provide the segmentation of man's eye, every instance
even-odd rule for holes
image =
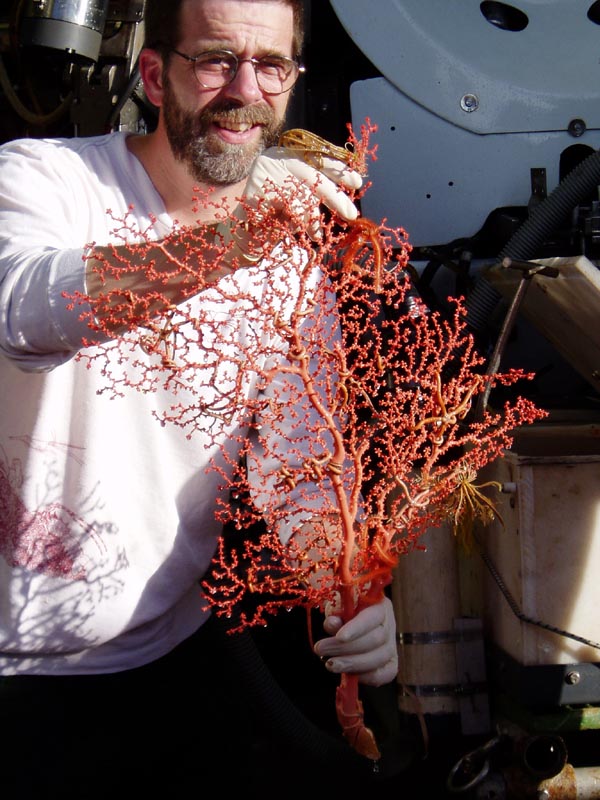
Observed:
[[[210,56],[204,57],[196,62],[197,68],[206,72],[216,72],[214,73],[224,72],[233,68],[232,59],[229,59],[220,55]]]
[[[280,59],[274,58],[259,59],[259,70],[265,74],[283,76],[290,70],[288,64]]]

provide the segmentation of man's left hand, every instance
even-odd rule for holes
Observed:
[[[324,660],[326,668],[333,673],[355,673],[359,675],[360,682],[372,686],[380,686],[391,681],[396,677],[398,669],[395,617],[392,602],[385,596],[380,602],[364,609],[345,625],[335,613],[328,616],[323,624],[326,631],[331,636],[317,641],[314,648],[316,654]]]

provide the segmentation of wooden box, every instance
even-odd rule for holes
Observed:
[[[504,524],[497,521],[478,532],[484,557],[481,575],[484,629],[485,637],[523,665],[576,664],[582,662],[600,662],[600,484],[600,425],[541,425],[524,431],[516,439],[511,452],[488,468],[480,479],[500,481],[509,492],[492,495]]]

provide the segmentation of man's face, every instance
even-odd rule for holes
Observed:
[[[232,83],[218,89],[203,89],[196,79],[192,63],[172,53],[163,75],[164,89],[162,111],[166,132],[175,157],[186,165],[196,180],[202,183],[228,185],[240,182],[246,177],[255,158],[266,147],[276,143],[282,128],[290,93],[265,96],[258,86],[253,64],[242,62]],[[184,0],[181,12],[182,37],[176,49],[191,56],[214,49],[228,49],[242,59],[272,54],[292,57],[293,13],[290,7],[274,0]]]

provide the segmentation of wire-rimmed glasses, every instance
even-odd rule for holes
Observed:
[[[174,48],[170,48],[171,52],[175,53],[193,64],[196,78],[203,89],[220,89],[233,81],[241,63],[247,62],[251,63],[254,69],[258,85],[263,93],[269,95],[275,95],[287,92],[293,87],[301,73],[305,72],[305,68],[293,59],[277,55],[266,55],[259,58],[241,58],[231,51],[225,50],[208,51],[195,56],[190,56]]]

